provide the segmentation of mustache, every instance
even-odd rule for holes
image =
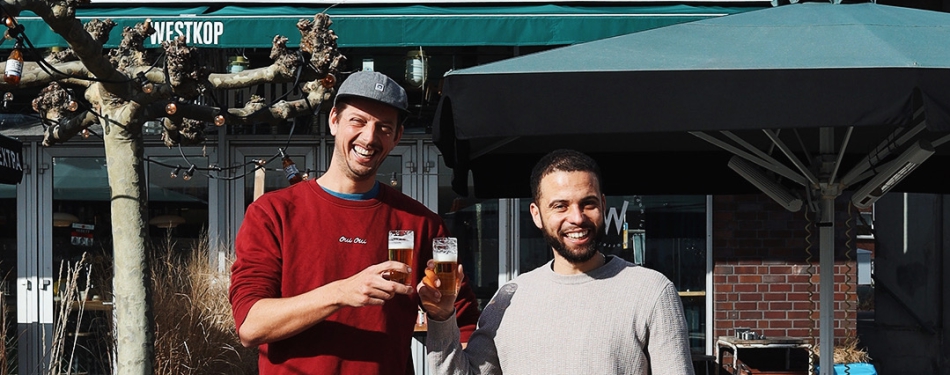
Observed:
[[[558,231],[558,234],[565,237],[568,230],[583,229],[587,230],[592,233],[596,236],[600,234],[598,232],[604,231],[598,228],[595,224],[591,223],[585,223],[580,225],[576,225],[570,228],[566,229],[562,229]]]

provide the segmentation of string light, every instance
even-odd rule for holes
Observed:
[[[8,110],[14,98],[14,96],[12,92],[6,92],[3,96],[3,108],[4,110]]]
[[[77,101],[70,99],[70,100],[67,105],[67,110],[69,110],[71,112],[75,112],[78,108],[79,106]]]
[[[391,186],[395,187],[398,186],[398,182],[397,177],[395,172],[393,172],[391,176],[390,182]]]
[[[191,165],[188,170],[187,169],[183,177],[183,180],[187,181],[191,180],[192,177],[196,169],[196,167],[195,165]]]
[[[165,109],[167,114],[170,115],[174,115],[177,111],[177,105],[173,100],[166,105]]]
[[[138,72],[136,79],[140,83],[142,92],[146,94],[151,94],[154,89],[154,85],[149,81],[145,75],[145,72]]]
[[[14,28],[17,24],[17,22],[14,16],[5,13],[2,19],[3,24],[9,28]]]
[[[86,139],[89,137],[90,133],[88,129],[89,128],[84,128],[81,133],[83,138]]]
[[[219,114],[220,115],[215,116],[214,120],[214,124],[219,127],[225,125],[226,121],[225,117],[224,116]]]
[[[179,164],[170,174],[170,178],[175,179],[173,178],[177,178],[182,168]]]
[[[320,83],[326,88],[330,88],[334,87],[336,80],[335,76],[332,74],[328,73],[325,77],[320,80]]]

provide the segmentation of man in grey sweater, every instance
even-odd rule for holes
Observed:
[[[666,277],[655,271],[629,263],[618,257],[606,256],[598,250],[605,231],[604,213],[605,197],[601,192],[599,167],[590,156],[571,150],[557,150],[543,157],[535,167],[531,177],[533,196],[530,211],[534,222],[553,251],[554,260],[517,278],[501,287],[483,311],[476,330],[464,349],[459,342],[459,330],[454,321],[452,297],[442,301],[438,291],[420,282],[417,289],[428,316],[427,357],[434,374],[578,374],[693,375],[687,330],[681,302],[674,286]],[[464,277],[460,266],[457,277]]]

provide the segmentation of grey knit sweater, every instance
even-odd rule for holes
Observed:
[[[631,264],[617,257],[612,257],[605,265],[585,274],[563,275],[553,272],[550,263],[522,275],[501,287],[482,313],[477,329],[470,339],[467,348],[462,351],[454,316],[443,322],[430,320],[426,342],[430,367],[434,374],[576,374],[693,375],[686,325],[681,302],[673,284],[663,275],[653,270]]]

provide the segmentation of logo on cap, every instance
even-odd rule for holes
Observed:
[[[376,83],[375,86],[375,90],[378,91],[382,92],[384,89],[384,85],[381,83]]]

